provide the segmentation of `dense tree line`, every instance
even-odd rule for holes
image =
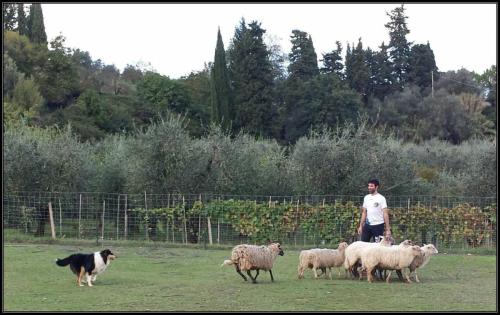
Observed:
[[[11,4],[3,4],[4,48],[4,111],[6,120],[26,120],[32,125],[41,127],[70,125],[82,140],[99,140],[110,134],[126,133],[146,127],[167,112],[174,112],[185,116],[191,136],[199,137],[207,133],[211,124],[217,124],[235,134],[241,131],[260,137],[276,139],[280,144],[292,144],[312,130],[324,127],[334,128],[341,124],[356,121],[359,116],[367,115],[373,126],[397,130],[398,137],[407,141],[421,141],[437,138],[457,144],[472,137],[496,135],[496,65],[479,75],[465,69],[439,73],[430,43],[423,44],[409,42],[405,37],[410,33],[403,4],[387,13],[388,21],[385,25],[390,36],[389,44],[381,43],[377,50],[364,46],[361,38],[355,43],[346,43],[344,59],[342,43],[336,41],[333,50],[317,55],[312,36],[303,30],[292,30],[290,38],[293,47],[287,56],[257,21],[246,22],[243,18],[235,28],[233,37],[226,50],[219,29],[216,39],[217,43],[213,62],[209,62],[202,70],[178,79],[172,79],[143,64],[129,65],[122,71],[99,60],[93,60],[89,52],[67,48],[62,34],[47,42],[41,5]]]
[[[58,190],[122,192],[164,192],[169,191],[247,194],[364,194],[366,177],[379,176],[390,194],[494,195],[496,187],[496,93],[496,65],[481,74],[462,69],[444,72],[438,70],[430,44],[409,43],[405,38],[408,33],[404,5],[388,13],[389,44],[383,43],[375,50],[363,45],[362,39],[344,46],[337,40],[330,52],[316,53],[312,36],[303,30],[291,30],[291,52],[285,54],[259,22],[241,20],[235,28],[233,37],[226,49],[218,30],[214,58],[201,70],[175,80],[158,73],[148,64],[127,65],[123,71],[92,58],[89,52],[67,48],[62,34],[47,42],[41,4],[15,4],[3,4],[4,48],[4,185],[15,190]]]
[[[394,133],[374,129],[366,119],[344,125],[335,130],[323,129],[299,138],[295,145],[284,147],[275,140],[257,139],[246,133],[231,134],[219,127],[212,126],[204,137],[194,138],[189,135],[186,118],[177,114],[170,114],[141,131],[137,130],[131,135],[110,135],[95,143],[81,142],[70,128],[40,128],[29,126],[25,123],[7,123],[4,133],[4,185],[8,191],[94,191],[124,193],[207,193],[244,195],[363,195],[366,191],[366,180],[371,177],[379,177],[382,183],[381,192],[388,195],[496,196],[496,141],[482,139],[470,139],[458,145],[435,139],[416,144],[398,139]]]

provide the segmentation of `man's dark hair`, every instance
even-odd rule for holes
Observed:
[[[370,183],[375,185],[377,187],[380,185],[379,180],[374,178],[375,179],[370,179],[368,182],[369,185]]]

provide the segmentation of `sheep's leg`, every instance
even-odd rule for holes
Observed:
[[[408,284],[409,283],[413,282],[410,280],[409,273],[407,272],[405,272],[405,276],[407,280]]]
[[[314,275],[316,279],[318,278],[317,269],[318,268],[314,267],[313,268]]]
[[[400,281],[404,282],[405,281],[402,275],[401,270],[396,270],[396,272]]]
[[[323,267],[322,269],[321,267],[322,273],[321,275],[325,275],[323,276],[327,277],[326,268],[327,267]]]
[[[241,272],[240,267],[239,269],[238,265],[236,265],[236,269],[237,273],[241,275],[246,282],[247,280],[247,279]]]
[[[373,268],[366,268],[367,272],[367,278],[368,282],[372,283],[373,281],[373,276],[372,274]]]
[[[252,283],[256,283],[256,281],[254,277],[252,277],[251,272],[250,270],[247,270],[247,273],[250,278],[251,278],[252,282]]]
[[[256,280],[258,275],[259,275],[259,269],[256,270],[256,276],[255,274],[254,280]]]
[[[392,271],[388,271],[388,275],[386,277],[386,283],[390,283],[390,278],[392,274]]]
[[[358,267],[361,265],[357,262],[356,261],[352,267],[351,266],[351,271],[353,275],[355,278],[359,278],[361,281],[361,276],[362,276],[358,271]]]
[[[269,270],[270,275],[272,283],[273,281],[274,283],[274,280],[273,275],[271,270]]]
[[[377,276],[378,280],[382,280],[384,279],[383,270],[380,268],[376,268],[375,272],[376,274],[376,278]]]
[[[329,278],[331,281],[332,277],[331,266],[330,268],[329,266]]]
[[[298,274],[297,274],[299,279],[302,279],[303,278],[304,268],[301,266],[299,266],[298,270]]]
[[[415,270],[414,273],[415,277],[415,281],[418,283],[420,283],[417,273],[417,270]]]

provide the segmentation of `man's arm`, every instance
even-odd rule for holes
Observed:
[[[383,211],[384,220],[385,226],[384,224],[386,235],[391,235],[391,230],[389,216],[389,212],[388,208],[384,208]]]
[[[358,234],[361,234],[362,232],[363,227],[366,220],[366,214],[367,216],[366,209],[367,208],[362,207],[362,213],[360,223],[358,230]]]

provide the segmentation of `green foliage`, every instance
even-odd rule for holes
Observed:
[[[42,8],[40,3],[33,3],[30,8],[29,20],[28,27],[28,34],[30,41],[36,44],[40,44],[45,45],[47,44],[47,37],[44,24]]]
[[[137,65],[135,66],[128,64],[127,65],[122,72],[121,76],[123,80],[136,84],[141,80],[143,76],[143,72],[141,70]]]
[[[435,82],[439,78],[438,73],[438,69],[436,65],[434,54],[431,48],[429,43],[425,44],[419,44],[412,46],[409,59],[408,76],[408,81],[422,88],[430,87],[432,82],[432,74],[433,72]]]
[[[388,47],[383,43],[380,47],[380,51],[377,52],[366,51],[367,54],[366,59],[367,57],[368,66],[370,69],[370,79],[369,94],[372,95],[382,101],[387,95],[388,97],[393,90],[393,84],[395,79],[392,73],[392,68],[393,66],[391,62],[387,51]],[[371,56],[369,53],[371,52]]]
[[[4,47],[5,51],[14,61],[19,72],[29,76],[33,75],[35,67],[37,69],[43,65],[47,57],[46,55],[47,49],[33,44],[29,40],[27,36],[19,35],[19,33],[11,31],[6,31],[4,34]]]
[[[389,53],[391,57],[391,61],[393,66],[393,73],[395,80],[394,85],[400,88],[404,88],[408,80],[408,75],[410,58],[411,46],[412,43],[407,41],[406,36],[410,32],[406,23],[407,16],[405,16],[405,9],[403,3],[401,7],[397,7],[387,14],[391,21],[384,25],[389,31],[390,41],[388,47]]]
[[[15,62],[8,54],[4,53],[3,66],[3,96],[8,97],[12,96],[12,92],[14,88],[19,81],[24,78],[24,75],[20,72],[18,70]]]
[[[481,90],[481,86],[475,81],[473,72],[467,70],[462,68],[456,71],[448,71],[444,73],[439,73],[439,79],[435,81],[434,89],[436,90],[442,89],[446,90],[449,94],[453,94],[458,95],[464,93],[476,94],[480,94]]]
[[[369,84],[370,76],[370,69],[367,62],[366,57],[366,53],[363,49],[361,39],[360,37],[356,48],[351,50],[348,44],[346,55],[346,79],[349,85],[349,87],[358,92],[361,96],[365,97],[368,93]],[[368,53],[371,55],[371,52]]]
[[[224,47],[219,29],[217,37],[217,43],[215,53],[213,68],[211,72],[211,119],[212,123],[220,124],[226,128],[230,125],[233,116],[229,114],[234,112],[233,106],[231,100],[232,96],[231,94],[229,78]]]
[[[28,33],[28,20],[26,17],[23,3],[18,3],[17,6],[17,30],[20,35],[27,35]]]
[[[360,217],[359,205],[351,201],[344,202],[337,200],[333,203],[325,203],[314,205],[307,203],[279,201],[260,202],[249,200],[227,199],[229,200],[215,200],[205,203],[197,201],[190,206],[180,203],[168,207],[147,209],[137,208],[130,210],[131,216],[135,216],[140,226],[148,228],[148,236],[158,239],[158,232],[166,235],[167,225],[171,232],[185,232],[198,237],[198,224],[187,229],[191,220],[201,218],[203,222],[208,217],[217,218],[230,225],[234,231],[256,243],[265,243],[267,239],[276,240],[293,237],[297,233],[303,233],[317,244],[321,242],[333,247],[340,242],[356,240]],[[472,247],[483,245],[485,240],[491,237],[496,219],[496,204],[489,205],[482,208],[472,206],[466,203],[460,203],[451,208],[446,207],[413,205],[407,208],[391,208],[390,215],[393,235],[399,240],[409,239],[419,243],[433,243],[442,246],[466,242]]]
[[[457,144],[469,138],[473,135],[474,131],[471,127],[473,127],[473,119],[465,110],[461,105],[459,99],[455,96],[449,95],[441,91],[437,91],[433,97],[429,96],[423,99],[421,105],[425,113],[428,113],[421,122],[421,128],[419,128],[418,133],[422,139],[429,139],[435,137],[448,140],[453,143]]]
[[[342,71],[343,71],[344,66],[342,62],[342,46],[340,42],[336,40],[337,49],[323,55],[323,59],[319,61],[323,61],[323,67],[319,70],[323,74],[335,74],[340,80],[344,79],[344,75]]]
[[[47,191],[79,191],[89,188],[89,182],[93,175],[91,149],[85,144],[79,143],[77,139],[72,133],[70,129],[60,130],[55,128],[41,129],[17,123],[19,124],[7,124],[4,136],[4,166],[5,185],[14,190]]]
[[[274,89],[273,66],[269,58],[269,51],[263,40],[263,36],[266,31],[262,28],[258,22],[254,21],[246,26],[243,19],[241,25],[235,31],[235,36],[229,51],[229,67],[232,89],[233,87],[235,109],[234,114],[233,130],[237,131],[244,130],[254,135],[271,136],[274,128],[273,124],[277,110],[274,103]]]
[[[306,80],[310,79],[319,73],[317,61],[317,56],[313,44],[311,36],[306,32],[298,30],[293,30],[291,38],[292,47],[289,56],[290,63],[288,68],[289,74],[289,79]]]
[[[420,240],[424,243],[428,243],[432,242],[442,246],[448,246],[452,243],[461,243],[465,241],[469,245],[473,247],[483,245],[485,240],[490,237],[494,231],[493,227],[496,222],[496,205],[494,204],[480,208],[465,203],[449,208],[416,206],[412,206],[408,208],[395,208],[391,210],[392,222],[392,233],[399,236],[403,239]]]
[[[139,97],[144,103],[146,111],[153,115],[162,115],[170,111],[178,113],[184,113],[187,109],[189,102],[189,96],[185,88],[179,83],[157,73],[149,72],[148,71],[137,85],[137,93]]]
[[[490,105],[485,108],[482,112],[488,120],[492,121],[495,129],[497,125],[497,119],[496,115],[497,111],[497,74],[496,65],[492,65],[489,69],[485,70],[483,74],[477,75],[475,80],[481,85],[482,91],[481,95],[486,95],[486,100]]]
[[[76,96],[80,93],[79,86],[78,74],[74,63],[72,62],[69,49],[64,46],[65,38],[62,36],[58,36],[50,43],[52,48],[47,54],[47,60],[40,72],[35,73],[36,80],[40,87],[41,93],[45,99],[49,108],[54,108],[67,106],[69,100]]]
[[[21,76],[18,82],[17,82],[13,91],[12,92],[12,97],[7,100],[4,100],[4,107],[5,121],[17,121],[21,119],[28,119],[28,121],[34,120],[38,116],[43,104],[43,98],[40,94],[36,83],[31,79],[25,79]]]
[[[496,147],[494,141],[475,139],[456,145],[434,139],[420,144],[406,143],[390,135],[369,127],[366,121],[345,125],[331,131],[315,132],[301,139],[292,147],[283,147],[273,140],[256,140],[251,136],[244,134],[232,136],[214,125],[207,136],[197,139],[191,138],[186,129],[186,120],[172,115],[142,131],[138,130],[132,135],[106,137],[78,101],[76,106],[54,112],[52,119],[62,121],[69,120],[72,128],[80,128],[79,133],[94,137],[94,145],[80,143],[75,136],[63,137],[51,129],[19,127],[11,120],[5,120],[5,169],[5,179],[19,190],[40,190],[41,177],[47,176],[44,159],[58,159],[66,156],[73,163],[80,163],[81,167],[69,168],[70,174],[55,171],[50,174],[51,183],[59,183],[74,177],[85,192],[97,189],[104,191],[162,193],[176,191],[186,193],[212,192],[220,194],[271,195],[307,194],[333,194],[364,195],[367,177],[379,177],[390,195],[407,194],[426,194],[491,196],[496,194]],[[8,102],[4,102],[4,108],[12,105]],[[99,176],[87,177],[96,172]],[[56,187],[73,187],[69,184]],[[108,101],[99,97],[98,102]]]
[[[190,73],[187,77],[180,78],[179,82],[184,85],[190,96],[190,102],[187,117],[189,119],[188,124],[188,129],[191,135],[195,137],[200,137],[207,131],[210,120],[210,103],[209,103],[211,95],[210,71],[207,65],[206,68],[202,71]]]

